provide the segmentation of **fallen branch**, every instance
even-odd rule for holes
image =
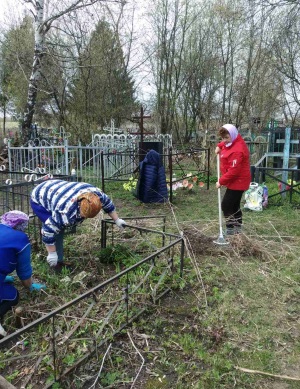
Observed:
[[[201,271],[198,265],[196,258],[192,249],[192,246],[188,237],[184,236],[183,238],[186,250],[188,254],[189,259],[190,258],[196,272],[196,275],[198,280],[202,287],[203,292],[204,294],[205,306],[208,307],[207,295],[206,292],[204,283],[202,278]]]
[[[132,344],[132,345],[138,354],[141,358],[142,359],[142,363],[134,380],[131,385],[130,389],[134,388],[135,383],[144,365],[145,361],[144,357],[142,355],[135,345],[131,337],[129,332],[127,330],[127,334]]]
[[[24,381],[23,381],[21,386],[20,389],[26,389],[27,385],[30,381],[33,375],[34,375],[44,358],[44,354],[41,354],[36,362],[33,367],[30,375],[28,375]],[[47,356],[50,352],[52,348],[52,345],[47,348],[46,354]],[[58,336],[58,333],[55,333],[55,337]]]
[[[276,233],[278,238],[279,238],[281,242],[283,241],[282,238],[277,230],[270,220],[269,221],[269,225],[270,223],[273,229],[274,229]]]
[[[98,373],[94,382],[88,389],[94,389],[96,384],[97,384],[99,378],[101,374],[101,373],[104,363],[106,356],[108,353],[112,345],[113,344],[109,344],[109,345],[102,359],[102,361],[99,372]]]
[[[58,345],[61,345],[65,343],[77,329],[82,323],[88,315],[95,304],[94,300],[90,305],[86,312],[85,313],[81,318],[78,323],[74,326],[70,332],[63,336],[62,340],[60,341],[59,341]]]
[[[189,258],[190,258],[195,270],[197,278],[202,288],[204,295],[205,302],[205,306],[208,307],[207,297],[205,288],[201,273],[201,271],[199,267],[193,251],[192,246],[187,236],[184,236],[183,232],[180,230],[176,216],[172,205],[171,204],[170,208],[174,218],[175,223],[179,233],[183,237],[185,248],[187,252]]]
[[[103,322],[98,331],[95,337],[95,339],[98,339],[102,332],[102,331],[107,324],[108,324],[111,317],[118,307],[119,307],[120,303],[118,302],[117,302],[108,313],[108,315],[104,318]]]
[[[40,356],[34,366],[32,370],[31,374],[28,375],[24,381],[23,381],[21,386],[20,389],[26,389],[27,385],[30,381],[32,377],[35,373],[38,367],[42,361],[44,357],[45,356]],[[48,349],[49,351],[49,348]]]
[[[15,357],[11,357],[6,359],[0,360],[1,364],[10,362],[20,360],[18,359],[22,359],[29,358],[39,356],[43,356],[47,355],[47,352],[36,354],[35,352],[33,353],[32,353],[21,355]]]
[[[293,380],[294,381],[300,381],[300,377],[289,377],[291,376],[273,374],[257,370],[255,370],[239,367],[234,365],[235,369],[248,373],[259,374],[268,376],[281,379]]]

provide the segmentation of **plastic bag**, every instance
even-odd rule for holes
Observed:
[[[266,185],[264,183],[263,186],[263,199],[262,204],[263,208],[266,208],[268,205],[268,189]]]
[[[249,189],[245,192],[245,198],[246,204],[245,202],[244,208],[254,211],[261,211],[267,206],[268,202],[268,190],[267,188],[264,184],[262,185],[251,181]]]

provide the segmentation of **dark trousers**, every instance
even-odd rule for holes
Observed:
[[[13,306],[17,305],[17,304],[19,300],[19,294],[17,291],[17,297],[13,300],[2,300],[2,302],[0,304],[0,324],[2,321],[4,316]]]
[[[234,226],[237,226],[242,225],[242,212],[240,206],[240,204],[244,191],[240,190],[236,190],[226,189],[226,191],[222,200],[221,207],[223,213],[225,218],[226,226],[228,228],[234,228]]]

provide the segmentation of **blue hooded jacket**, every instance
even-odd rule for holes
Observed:
[[[144,203],[160,203],[168,201],[168,192],[167,187],[165,170],[162,164],[160,154],[154,150],[150,150],[146,155],[144,159],[140,164],[139,180],[137,186],[137,198]]]

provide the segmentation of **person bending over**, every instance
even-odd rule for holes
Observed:
[[[119,218],[114,205],[110,198],[98,188],[90,184],[82,182],[69,182],[62,180],[48,180],[41,183],[35,187],[31,194],[31,206],[34,212],[42,222],[42,240],[46,247],[48,253],[47,260],[50,266],[59,271],[67,264],[64,263],[63,242],[64,231],[66,227],[76,226],[81,223],[86,219],[95,217],[102,209],[107,213],[121,230],[126,224],[125,221]]]

